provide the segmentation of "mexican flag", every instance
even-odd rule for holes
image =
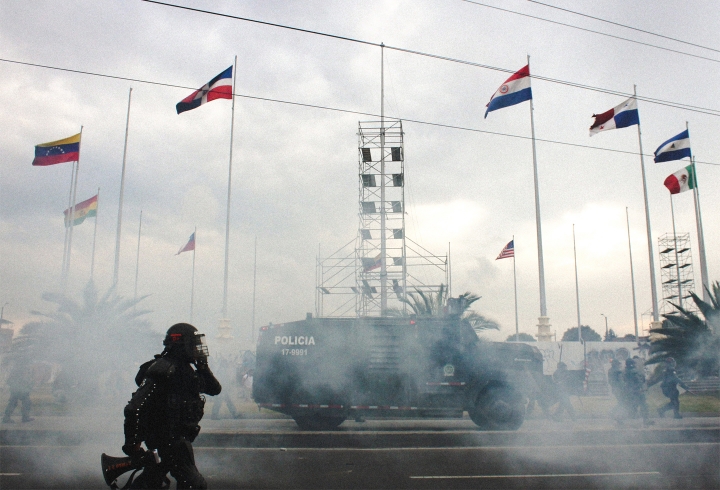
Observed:
[[[690,165],[669,176],[665,179],[664,184],[669,190],[671,194],[677,194],[695,188],[695,177],[692,166]]]

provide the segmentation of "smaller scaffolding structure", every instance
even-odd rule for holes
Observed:
[[[661,276],[663,299],[660,311],[664,314],[670,314],[678,311],[675,305],[680,306],[687,311],[698,311],[690,293],[695,290],[690,239],[689,233],[675,235],[668,233],[659,238]]]

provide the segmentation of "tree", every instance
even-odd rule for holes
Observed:
[[[588,326],[584,325],[581,327],[582,339],[584,341],[601,341],[602,337],[598,333]],[[562,337],[561,341],[578,341],[578,327],[572,327],[565,332]]]
[[[60,364],[67,375],[71,375],[75,384],[88,395],[97,392],[96,385],[101,374],[111,371],[122,371],[151,356],[154,348],[158,345],[159,334],[153,334],[147,321],[141,318],[150,310],[137,310],[137,306],[146,296],[135,299],[124,299],[116,294],[114,286],[101,296],[94,283],[89,281],[83,291],[82,301],[78,302],[63,294],[45,293],[41,298],[56,305],[56,311],[48,313],[34,311],[31,313],[45,317],[48,321],[41,323],[35,322],[25,325],[19,334],[33,339],[34,351],[40,359]]]
[[[534,342],[538,341],[531,335],[523,332],[520,332],[518,337],[518,341],[523,342]],[[516,336],[517,335],[513,334],[509,336],[508,336],[506,340],[507,341],[514,341],[516,340]]]
[[[710,303],[705,302],[694,293],[690,293],[693,300],[703,317],[675,305],[679,312],[663,315],[665,319],[661,328],[649,330],[653,335],[650,348],[651,355],[646,364],[652,364],[662,362],[668,357],[673,357],[681,370],[693,371],[702,376],[717,376],[720,372],[720,360],[718,356],[720,349],[720,284],[716,281],[712,286],[712,291],[708,290],[710,298]]]
[[[617,335],[614,331],[613,329],[609,329],[605,336],[604,340],[605,342],[614,341],[616,338],[617,340]]]
[[[437,292],[433,294],[427,294],[416,288],[414,292],[409,293],[405,296],[400,296],[398,299],[410,307],[411,313],[419,317],[434,317],[441,316],[446,314],[446,305],[448,301],[446,285],[441,284]],[[461,309],[459,313],[462,320],[466,320],[476,332],[491,329],[499,330],[501,326],[496,322],[468,308],[482,297],[470,292],[466,292],[457,297],[457,303]],[[404,316],[408,313],[398,308],[389,308],[386,312],[388,316]]]

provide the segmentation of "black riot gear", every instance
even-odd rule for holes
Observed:
[[[163,343],[166,347],[167,351],[190,362],[206,362],[209,355],[209,351],[205,342],[205,335],[198,332],[194,326],[186,323],[178,323],[169,328]]]
[[[125,419],[124,425],[125,441],[122,450],[131,457],[139,457],[144,453],[140,445],[143,441],[149,450],[157,449],[162,463],[146,469],[136,480],[138,486],[133,488],[161,488],[168,472],[177,480],[177,488],[206,488],[205,481],[195,465],[192,443],[200,431],[199,423],[204,414],[205,399],[202,394],[214,396],[221,392],[221,386],[207,364],[208,351],[204,343],[204,335],[200,334],[194,326],[180,322],[169,329],[164,342],[165,350],[154,359],[141,365],[136,378],[138,388],[124,409]]]

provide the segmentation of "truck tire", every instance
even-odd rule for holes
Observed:
[[[494,387],[479,395],[476,400],[475,407],[468,412],[471,419],[480,429],[487,430],[516,430],[521,426],[524,421],[525,413],[525,407],[521,396],[510,388],[504,387]]]
[[[315,414],[316,415],[300,416],[293,417],[300,430],[325,431],[335,429],[344,422],[345,418],[340,416],[327,416]]]

